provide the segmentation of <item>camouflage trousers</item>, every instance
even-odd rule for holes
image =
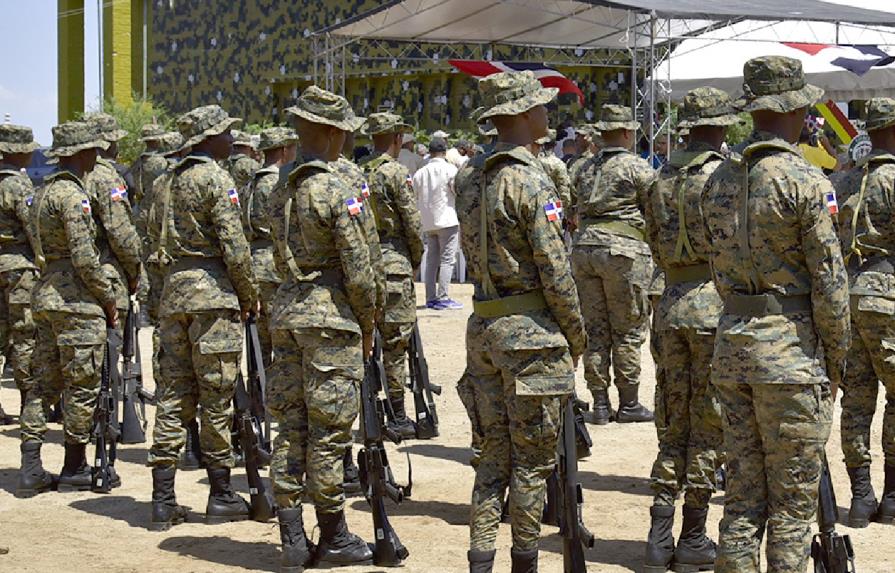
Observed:
[[[268,379],[268,409],[278,426],[279,432],[274,440],[270,474],[277,503],[282,508],[299,507],[306,489],[317,511],[324,513],[336,513],[344,509],[343,470],[343,457],[352,440],[351,428],[359,412],[359,386],[363,376],[363,363],[360,335],[352,332],[319,329],[286,330],[274,329],[271,333],[274,355]]]
[[[715,472],[717,465],[717,452],[723,440],[719,405],[714,387],[710,383],[711,361],[714,343],[714,331],[704,331],[691,328],[664,328],[660,334],[661,348],[661,361],[665,368],[665,375],[660,389],[657,385],[656,398],[656,428],[663,428],[659,440],[659,452],[652,469],[651,480],[655,505],[673,505],[681,490],[685,490],[685,504],[692,507],[706,508],[715,489]]]
[[[842,384],[841,442],[846,465],[851,468],[869,466],[871,462],[871,425],[876,408],[879,382],[883,382],[886,392],[886,403],[882,428],[882,448],[887,465],[895,465],[895,315],[891,314],[891,301],[874,297],[852,296],[852,322],[853,334],[847,362],[848,366]]]
[[[477,467],[480,460],[482,447],[483,436],[476,409],[474,382],[467,374],[467,369],[457,384],[457,393],[466,411],[471,427],[471,440],[470,447],[472,451],[472,457],[469,464],[474,468]]]
[[[257,326],[262,355],[264,358],[264,363],[265,369],[269,368],[272,358],[272,346],[270,330],[270,305],[277,291],[279,284],[265,281],[258,281],[261,309],[257,319]]]
[[[409,345],[414,325],[412,322],[385,322],[379,325],[379,329],[383,344],[383,360],[388,386],[388,396],[393,399],[403,399],[407,382],[407,365]]]
[[[627,256],[613,253],[609,247],[595,246],[577,246],[572,250],[571,261],[589,341],[584,356],[585,379],[591,392],[608,388],[610,381],[610,363],[613,369],[615,383],[617,387],[638,386],[640,379],[640,351],[645,339],[649,313],[647,297],[651,263],[649,256]]]
[[[661,294],[657,295],[650,294],[649,298],[652,311],[652,318],[650,322],[649,339],[649,345],[650,353],[654,363],[656,383],[654,395],[654,407],[655,415],[654,422],[656,426],[657,436],[660,445],[667,428],[667,418],[665,414],[663,397],[666,383],[666,375],[661,350],[661,332],[660,315],[656,310]]]
[[[174,314],[160,317],[159,330],[159,366],[160,376],[156,391],[157,406],[152,446],[149,453],[149,464],[156,466],[175,466],[186,439],[186,425],[196,417],[199,405],[200,434],[199,439],[203,457],[210,468],[233,467],[234,463],[231,447],[232,405],[237,378],[240,371],[243,336],[239,312],[234,310],[215,310],[202,312]]]
[[[546,491],[546,479],[551,473],[555,464],[559,430],[561,426],[561,402],[564,396],[554,395],[520,395],[516,393],[516,378],[534,369],[571,371],[571,358],[566,348],[551,348],[539,350],[484,350],[485,342],[467,334],[467,376],[474,393],[475,417],[482,433],[480,458],[478,462],[472,497],[470,523],[470,550],[486,551],[495,548],[504,497],[508,487],[513,544],[514,549],[525,551],[537,549]]]
[[[34,353],[39,359],[32,362],[32,370],[35,382],[34,391],[27,394],[20,421],[22,441],[33,441],[42,442],[47,429],[44,403],[55,404],[61,392],[64,402],[64,439],[67,444],[86,444],[89,440],[93,425],[93,417],[101,381],[101,371],[105,351],[106,331],[105,319],[101,317],[63,312],[41,312],[34,315],[36,334]]]
[[[31,289],[36,281],[37,272],[30,269],[18,269],[0,273],[0,346],[4,358],[11,366],[16,387],[24,393],[34,385],[31,376],[31,358],[35,343],[35,326],[32,316],[30,304]]]
[[[800,385],[788,384],[756,384],[718,383],[717,370],[713,376],[722,406],[724,440],[728,466],[724,514],[720,527],[720,540],[715,568],[716,573],[757,573],[761,570],[759,552],[764,531],[767,531],[767,560],[769,573],[805,573],[809,556],[812,523],[816,519],[818,488],[824,448],[830,432],[833,406],[829,383]]]

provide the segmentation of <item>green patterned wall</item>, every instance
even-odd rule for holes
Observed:
[[[280,111],[292,104],[301,90],[312,82],[313,64],[312,32],[374,7],[379,3],[366,0],[295,1],[276,0],[152,0],[150,17],[149,94],[177,114],[202,104],[219,103],[232,114],[253,122],[278,122]],[[479,104],[474,79],[451,72],[447,58],[486,59],[513,61],[579,61],[580,53],[563,60],[553,51],[506,46],[444,45],[401,45],[385,42],[361,41],[349,45],[345,52],[346,96],[361,116],[388,107],[424,128],[471,128],[470,112]],[[603,102],[630,102],[628,69],[621,60],[619,68],[555,65],[558,69],[577,82],[588,98],[583,109],[573,96],[563,96],[552,111],[555,124],[568,117],[583,121],[589,120]]]

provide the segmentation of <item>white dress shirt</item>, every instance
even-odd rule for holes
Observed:
[[[442,157],[433,157],[413,175],[412,180],[421,217],[421,223],[423,232],[452,227],[459,224],[455,207],[454,178],[459,170]]]
[[[407,168],[412,177],[422,164],[422,158],[416,153],[406,148],[401,148],[398,155],[397,160],[399,163]]]

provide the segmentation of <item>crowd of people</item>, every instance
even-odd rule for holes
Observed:
[[[806,160],[798,145],[808,111],[823,93],[806,82],[799,61],[773,56],[752,59],[744,67],[744,95],[736,101],[713,87],[689,91],[678,111],[681,145],[655,166],[635,152],[640,124],[628,106],[603,105],[599,121],[560,138],[548,126],[547,106],[557,95],[528,72],[497,73],[478,82],[484,103],[475,113],[483,146],[435,133],[422,153],[401,116],[383,111],[360,119],[344,98],[312,85],[288,111],[290,126],[267,128],[257,140],[234,131],[241,121],[214,104],[180,115],[175,133],[147,124],[140,133],[147,149],[127,171],[115,163],[118,142],[125,134],[111,116],[98,112],[54,127],[50,155],[59,167],[35,190],[23,172],[36,146],[27,126],[0,125],[0,274],[3,345],[22,397],[19,496],[92,489],[94,469],[86,461],[108,328],[118,329],[133,297],[144,299],[152,325],[156,412],[149,458],[153,487],[148,528],[162,532],[184,521],[188,512],[175,499],[175,475],[190,427],[196,427],[210,486],[206,523],[247,520],[250,506],[233,489],[232,403],[241,365],[244,320],[257,318],[268,381],[266,410],[277,425],[269,471],[281,534],[282,571],[369,563],[373,552],[346,524],[344,492],[364,366],[379,336],[392,431],[407,439],[416,436],[404,400],[408,347],[417,318],[414,278],[424,264],[425,306],[439,312],[463,308],[448,292],[461,247],[475,291],[466,333],[466,367],[456,389],[470,417],[475,474],[470,513],[469,572],[488,573],[493,568],[499,522],[509,512],[513,573],[535,573],[547,479],[554,467],[564,404],[573,397],[579,363],[594,404],[584,419],[594,425],[655,422],[660,449],[650,476],[654,496],[643,570],[758,572],[763,536],[769,572],[804,573],[835,396],[841,389],[843,450],[852,488],[849,526],[895,522],[895,425],[893,213],[895,174],[895,100],[880,97],[867,102],[866,127],[874,148],[869,156],[832,182]],[[880,379],[889,392],[884,421],[885,487],[879,502],[870,483],[870,428]],[[65,460],[59,476],[45,470],[40,456],[50,408],[62,395]],[[657,376],[655,414],[640,402],[640,351],[649,329]],[[725,508],[717,546],[706,530],[707,506],[723,475]],[[749,112],[756,127],[745,143],[727,148],[725,130],[740,121],[737,112]],[[301,503],[312,503],[321,535],[316,546],[308,540]],[[684,495],[679,539],[672,536],[676,500]],[[371,139],[370,153],[354,153],[355,133]]]

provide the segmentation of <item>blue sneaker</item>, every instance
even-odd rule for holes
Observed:
[[[456,301],[448,298],[440,301],[443,309],[452,310],[458,310],[463,309],[463,304]]]
[[[445,309],[444,305],[444,301],[440,300],[427,301],[426,305],[427,309],[434,310],[443,310]]]

